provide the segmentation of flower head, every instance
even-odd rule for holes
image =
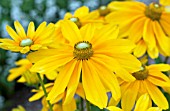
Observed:
[[[164,6],[157,3],[152,3],[148,5],[143,4],[145,3],[139,2],[132,2],[128,1],[124,2],[114,2],[110,3],[108,7],[113,8],[111,9],[116,11],[114,11],[106,17],[107,22],[111,22],[111,21],[120,25],[120,37],[127,37],[133,41],[137,46],[134,51],[134,55],[138,57],[140,57],[146,53],[147,52],[151,58],[157,58],[159,54],[160,53],[164,55],[165,56],[169,56],[170,54],[170,46],[169,42],[170,40],[169,35],[170,37],[170,31],[168,30],[170,26],[169,19],[170,15],[169,13],[165,11],[165,7]]]
[[[46,24],[46,22],[41,23],[39,27],[38,27],[36,31],[35,32],[35,27],[33,22],[29,22],[31,23],[29,24],[27,34],[25,33],[24,29],[21,24],[17,21],[15,21],[14,24],[16,31],[16,32],[9,26],[6,27],[6,29],[9,34],[12,38],[14,40],[6,39],[0,39],[0,47],[7,50],[11,50],[11,51],[24,53],[24,54],[30,51],[31,50],[35,51],[36,50],[47,47],[52,41],[53,37],[52,39],[51,33],[52,34],[54,30],[54,24],[50,23],[47,27]]]
[[[95,28],[95,26],[91,24],[86,25],[79,30],[77,26],[73,22],[66,20],[62,22],[61,30],[63,35],[69,42],[62,47],[58,49],[53,49],[41,50],[32,53],[27,56],[31,61],[35,63],[31,70],[39,72],[46,72],[54,70],[59,67],[63,66],[55,82],[53,87],[48,96],[47,99],[51,101],[55,100],[57,96],[67,90],[66,98],[65,99],[65,103],[69,103],[73,97],[77,88],[78,84],[82,81],[82,83],[85,94],[86,99],[92,103],[92,104],[96,105],[100,108],[106,107],[108,98],[107,97],[107,92],[111,91],[113,96],[116,100],[120,98],[120,91],[117,79],[113,71],[119,76],[128,81],[132,81],[136,79],[127,71],[133,72],[139,69],[141,64],[135,57],[130,54],[134,46],[129,40],[116,39],[118,32],[118,28],[112,24],[107,25],[100,29]],[[109,29],[109,32],[105,31]],[[132,62],[133,60],[133,64],[129,64]]]
[[[126,111],[128,111],[132,109],[138,97],[147,92],[153,101],[159,108],[164,109],[168,109],[168,102],[163,94],[157,86],[162,87],[169,87],[170,85],[170,79],[164,74],[160,71],[166,71],[170,70],[170,65],[166,64],[154,64],[148,66],[142,67],[140,71],[132,73],[132,74],[136,79],[137,80],[133,82],[129,82],[121,81],[120,86],[121,84],[122,97],[121,102],[122,108]],[[129,102],[130,101],[132,102]]]

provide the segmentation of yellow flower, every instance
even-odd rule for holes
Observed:
[[[143,96],[139,96],[141,97],[137,100],[136,105],[134,109],[134,111],[163,111],[158,107],[151,107],[150,105],[151,103],[149,95],[146,93],[146,94],[141,95]],[[114,106],[109,106],[107,109],[110,111],[125,111],[127,110],[123,110]]]
[[[64,104],[59,104],[62,102],[63,103],[63,102],[65,98],[66,92],[65,92],[61,94],[53,101],[52,105],[53,103],[53,110],[56,111],[75,111],[76,109],[76,103],[75,99],[72,99],[70,103],[65,105]],[[47,103],[46,96],[45,98],[44,93],[41,86],[38,90],[34,89],[31,91],[36,93],[31,97],[29,99],[30,102],[37,100],[41,98],[43,98],[42,100],[42,104],[43,106],[42,111],[48,111],[49,109],[49,105]],[[82,98],[86,98],[84,96],[84,92],[81,84],[79,84],[77,90],[76,89],[76,94],[80,95]],[[51,90],[54,84],[52,83],[47,83],[49,84],[45,84],[45,87],[48,94]]]
[[[25,83],[25,82],[29,84],[34,84],[39,83],[39,80],[36,72],[31,72],[30,70],[32,66],[32,63],[27,59],[22,59],[20,60],[15,63],[18,67],[17,68],[13,68],[9,70],[10,74],[9,74],[7,79],[8,81],[12,81],[17,78],[20,77],[20,78],[17,82]],[[57,77],[57,73],[56,71],[52,71],[50,72],[49,72],[45,74],[47,78],[51,80],[53,80]],[[44,74],[40,74],[43,79],[43,76]]]
[[[109,8],[117,11],[114,11],[105,18],[109,22],[113,22],[120,25],[120,37],[127,37],[137,44],[137,46],[134,51],[134,55],[138,57],[140,57],[146,53],[147,50],[147,52],[151,58],[157,58],[159,53],[159,52],[165,56],[169,56],[170,54],[170,46],[169,41],[170,43],[170,38],[167,36],[170,36],[170,32],[169,30],[170,26],[170,22],[169,21],[170,15],[169,13],[165,11],[165,7],[161,5],[156,3],[152,3],[148,6],[141,2],[125,1],[127,2],[113,2],[108,5]]]
[[[160,4],[165,5],[170,5],[170,1],[168,0],[159,0],[160,2]]]
[[[21,24],[17,21],[15,21],[14,24],[16,31],[16,32],[9,26],[6,27],[6,29],[10,36],[11,36],[13,40],[7,39],[0,39],[0,47],[7,50],[11,50],[11,51],[24,53],[24,54],[30,51],[31,50],[37,50],[41,48],[47,47],[52,41],[52,37],[54,37],[50,35],[53,33],[54,29],[54,24],[50,23],[47,27],[46,25],[46,22],[41,23],[39,27],[38,27],[36,31],[35,32],[35,27],[33,22],[29,22],[31,23],[29,24],[27,34],[25,33],[24,29]]]
[[[74,12],[73,16],[70,12],[69,14],[69,12],[65,14],[64,19],[65,20],[69,20],[73,22],[80,28],[86,24],[89,23],[93,23],[101,22],[103,21],[98,20],[97,19],[99,15],[99,13],[91,12],[89,12],[89,8],[85,6],[83,6],[79,8]]]
[[[18,106],[17,108],[13,108],[12,111],[26,111],[23,106],[19,105]]]
[[[160,71],[166,71],[170,70],[170,65],[166,64],[154,64],[152,65],[144,67],[146,68],[142,67],[143,68],[139,71],[131,74],[136,78],[136,81],[132,82],[128,82],[122,81],[120,82],[122,94],[121,105],[123,110],[128,111],[130,111],[133,107],[137,98],[138,97],[147,92],[153,101],[159,108],[164,109],[168,109],[168,102],[163,94],[159,89],[157,86],[162,87],[170,87],[170,79],[164,74]]]
[[[77,88],[79,82],[82,81],[83,87],[85,93],[86,99],[92,103],[100,108],[106,107],[108,98],[107,97],[107,91],[111,91],[113,96],[116,101],[120,96],[120,91],[118,82],[116,77],[112,71],[113,71],[119,76],[124,79],[128,81],[132,81],[136,79],[127,71],[135,72],[140,68],[141,64],[135,57],[130,54],[135,45],[131,41],[127,40],[117,39],[118,28],[112,24],[107,25],[99,29],[95,28],[95,25],[89,24],[86,25],[79,30],[77,26],[72,22],[66,20],[63,21],[61,26],[62,34],[69,42],[62,47],[58,49],[46,49],[35,52],[29,54],[28,57],[31,61],[35,63],[31,69],[31,71],[36,71],[41,73],[51,71],[61,66],[63,66],[62,70],[60,71],[53,88],[50,92],[47,99],[51,101],[55,100],[57,96],[64,92],[67,88],[67,95],[66,93],[65,103],[69,103],[73,97]]]
[[[29,84],[34,84],[39,83],[39,80],[37,74],[33,72],[30,72],[30,68],[32,67],[32,63],[27,59],[22,59],[16,62],[17,67],[18,66],[20,67],[10,69],[9,71],[10,73],[8,76],[7,80],[10,81],[12,81],[17,78],[19,77],[21,78],[17,81],[19,82],[25,83],[23,82],[25,82]]]

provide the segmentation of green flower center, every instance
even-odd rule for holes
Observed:
[[[75,58],[79,60],[88,60],[93,54],[92,44],[87,41],[81,41],[75,44],[73,53],[74,57]]]
[[[145,14],[146,16],[154,21],[154,20],[158,20],[156,21],[160,20],[162,13],[164,9],[164,7],[159,4],[155,3],[151,3],[150,5],[146,7]]]
[[[110,10],[105,6],[100,6],[98,10],[99,10],[100,16],[106,16],[109,12],[110,14]]]
[[[132,73],[133,76],[138,80],[142,80],[147,79],[147,78],[149,74],[148,75],[148,70],[142,66],[140,71]]]
[[[23,39],[20,43],[21,48],[22,47],[29,46],[33,44],[33,41],[29,38],[25,39]]]
[[[78,17],[72,17],[70,18],[69,19],[69,20],[75,23],[78,27],[79,29],[81,27],[81,23]]]

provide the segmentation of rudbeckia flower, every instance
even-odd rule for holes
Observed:
[[[7,78],[8,81],[12,81],[17,78],[20,77],[20,79],[16,82],[20,82],[25,83],[25,82],[29,84],[35,84],[39,83],[39,80],[37,74],[34,72],[30,72],[30,68],[32,67],[32,63],[27,59],[22,59],[20,60],[15,63],[18,67],[17,68],[13,68],[9,70],[10,73]]]
[[[53,104],[53,110],[56,111],[75,111],[76,109],[76,102],[74,98],[73,98],[69,104],[64,105],[63,102],[65,98],[65,96],[67,91],[65,91],[65,92],[59,95],[52,104]],[[29,99],[30,102],[34,102],[32,101],[38,100],[42,98],[42,102],[43,108],[42,106],[42,111],[49,111],[49,106],[47,102],[46,97],[45,98],[44,92],[41,86],[40,86],[38,90],[37,89],[33,89],[32,92],[36,93],[31,97]],[[77,90],[76,89],[76,94],[82,97],[83,99],[84,97],[84,92],[82,86],[82,84],[79,84]],[[46,85],[45,83],[45,88],[48,94],[50,92],[54,84],[52,83],[47,83]]]
[[[99,15],[99,13],[91,12],[89,12],[89,8],[85,6],[83,6],[79,8],[74,12],[74,14],[69,13],[69,12],[65,14],[64,19],[65,20],[69,20],[73,22],[80,28],[86,24],[89,23],[95,23],[102,22],[104,21],[97,20],[97,19]]]
[[[170,26],[170,22],[169,21],[170,15],[169,13],[165,11],[165,7],[164,6],[157,3],[152,3],[148,5],[148,6],[141,2],[133,2],[127,1],[125,2],[114,2],[110,3],[108,7],[114,11],[106,17],[106,21],[111,22],[113,22],[120,25],[120,37],[127,37],[133,41],[137,46],[134,51],[134,55],[138,57],[140,57],[146,53],[147,52],[151,58],[157,58],[159,54],[159,52],[165,56],[169,56],[170,54],[170,46],[169,41],[170,43],[170,38],[167,36],[170,36],[170,32],[169,30]]]
[[[160,71],[166,71],[170,70],[170,65],[166,64],[154,64],[147,66],[141,68],[144,68],[139,71],[131,74],[136,78],[136,81],[132,82],[128,82],[122,81],[120,82],[122,95],[121,103],[122,109],[126,111],[130,111],[133,107],[138,97],[147,92],[153,101],[159,108],[164,109],[168,109],[169,107],[167,99],[165,97],[158,87],[170,87],[170,79],[164,74]]]
[[[29,24],[27,34],[25,33],[24,29],[21,24],[17,21],[15,21],[14,24],[16,31],[16,32],[9,26],[6,27],[6,29],[9,34],[12,38],[14,40],[8,39],[0,39],[0,48],[7,49],[5,50],[10,50],[15,52],[19,52],[24,54],[30,51],[31,50],[35,51],[41,48],[45,48],[46,47],[52,42],[53,36],[51,36],[54,30],[54,24],[50,23],[47,27],[46,24],[46,22],[41,23],[39,27],[38,27],[36,31],[35,32],[35,27],[33,22],[29,22],[31,23]]]
[[[39,83],[39,80],[36,72],[31,72],[30,70],[32,66],[32,63],[27,59],[22,59],[20,60],[15,63],[18,66],[15,68],[13,68],[9,70],[10,73],[7,78],[8,81],[12,81],[17,78],[20,77],[17,81],[18,82],[25,83],[25,82],[29,84],[34,84]],[[52,71],[48,73],[45,74],[48,79],[50,80],[54,80],[57,76],[57,74],[58,68],[57,71]],[[43,76],[44,74],[40,74],[43,80]]]
[[[143,96],[139,96],[141,97],[137,100],[136,105],[134,109],[134,111],[162,111],[161,108],[157,107],[153,107],[149,106],[152,105],[149,103],[151,103],[149,95],[147,93],[145,94],[141,95]],[[125,111],[127,110],[123,110],[117,107],[113,106],[109,106],[107,109],[110,111]]]
[[[31,69],[31,71],[36,71],[41,73],[50,71],[54,70],[62,65],[62,71],[61,69],[52,89],[48,95],[47,99],[51,101],[55,100],[57,96],[64,92],[67,88],[66,98],[65,99],[65,103],[69,103],[73,97],[77,88],[79,82],[82,81],[83,87],[85,94],[86,99],[95,105],[102,109],[106,107],[108,99],[107,94],[108,91],[111,91],[114,99],[120,99],[120,91],[118,82],[116,77],[113,71],[119,76],[124,79],[128,81],[134,81],[135,79],[128,71],[128,70],[133,72],[139,69],[141,65],[139,61],[135,57],[130,54],[135,45],[129,40],[116,39],[118,32],[118,28],[112,24],[107,25],[99,29],[95,28],[95,25],[89,24],[86,25],[79,30],[77,26],[72,22],[68,20],[64,20],[66,21],[62,21],[61,28],[63,35],[69,42],[62,47],[58,49],[46,49],[37,51],[29,54],[28,57],[31,61],[35,63]]]

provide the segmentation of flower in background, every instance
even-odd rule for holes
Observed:
[[[26,111],[24,107],[20,105],[19,104],[17,108],[13,108],[12,111]]]
[[[158,107],[151,107],[151,102],[150,97],[147,93],[145,94],[144,94],[141,96],[140,97],[137,101],[135,106],[134,111],[162,111],[162,109]],[[125,111],[127,110],[123,110],[117,107],[113,106],[109,106],[107,109],[110,111]]]
[[[35,84],[39,83],[39,80],[36,72],[31,72],[30,70],[32,66],[32,63],[27,59],[22,59],[20,60],[15,63],[18,67],[17,68],[13,68],[9,70],[10,73],[7,78],[8,81],[12,81],[17,78],[20,77],[17,81],[18,82],[25,83],[25,82],[29,84]],[[47,78],[50,80],[55,80],[57,76],[58,72],[57,74],[58,69],[57,71],[52,71],[48,73],[45,74]],[[43,79],[43,76],[44,74],[40,74]]]
[[[159,52],[165,56],[169,56],[170,54],[170,46],[169,41],[170,43],[170,37],[169,39],[170,33],[169,29],[170,27],[170,23],[169,21],[170,15],[169,13],[165,11],[165,7],[157,3],[152,3],[148,5],[148,6],[141,2],[125,1],[127,2],[112,2],[107,6],[114,11],[106,17],[107,22],[113,22],[120,25],[120,37],[127,37],[133,41],[137,46],[134,51],[134,55],[138,57],[140,57],[146,53],[147,52],[151,58],[157,58],[159,54]]]
[[[63,104],[67,91],[65,91],[65,92],[59,95],[52,104],[53,104],[53,110],[56,111],[75,111],[76,109],[76,102],[74,98],[72,99],[70,103],[65,105]],[[43,108],[42,106],[42,111],[49,111],[49,106],[48,104],[42,88],[43,87],[39,87],[38,91],[37,89],[33,89],[32,92],[36,93],[31,97],[29,99],[30,102],[32,102],[36,100],[38,100],[42,98],[42,102]],[[76,89],[76,94],[82,97],[82,98],[86,98],[84,96],[84,93],[82,85],[83,84],[79,84],[77,90]],[[48,94],[51,90],[54,84],[52,83],[49,83],[45,84],[45,87]]]
[[[6,27],[6,29],[9,34],[12,38],[14,40],[8,39],[0,39],[0,48],[7,49],[5,50],[10,50],[15,52],[19,52],[24,54],[29,52],[30,50],[34,51],[39,49],[41,48],[45,48],[52,42],[53,36],[51,36],[54,30],[54,24],[50,23],[47,27],[46,24],[46,22],[41,23],[35,32],[35,27],[33,22],[29,22],[31,23],[29,24],[27,34],[25,33],[24,29],[21,24],[17,21],[15,21],[14,24],[16,31],[16,32],[9,26]]]
[[[108,91],[111,91],[113,98],[116,100],[120,98],[120,91],[118,82],[116,77],[113,71],[119,76],[125,80],[129,81],[133,81],[136,79],[127,71],[133,72],[138,71],[141,65],[139,61],[135,57],[130,54],[135,45],[131,41],[122,39],[117,39],[118,32],[118,28],[112,24],[106,25],[99,29],[95,28],[95,25],[91,24],[87,24],[80,29],[72,22],[68,20],[64,20],[61,24],[61,30],[63,35],[69,42],[62,47],[58,49],[46,49],[31,53],[27,56],[29,60],[35,63],[31,69],[31,71],[36,71],[41,73],[45,73],[56,69],[62,65],[62,71],[61,69],[55,81],[54,85],[47,98],[48,100],[53,101],[61,94],[66,90],[67,90],[65,101],[64,103],[70,103],[74,95],[78,85],[82,80],[83,87],[85,94],[86,99],[95,105],[102,109],[106,107],[108,99],[107,94]]]
[[[65,20],[69,20],[75,23],[78,27],[79,28],[80,28],[86,24],[89,23],[100,23],[104,21],[98,20],[97,19],[99,15],[99,13],[91,12],[89,12],[89,8],[85,6],[83,6],[79,8],[74,12],[73,16],[70,12],[69,14],[69,12],[65,14],[64,19]]]
[[[164,109],[168,109],[169,107],[168,102],[164,95],[163,94],[157,86],[162,87],[170,87],[170,79],[164,74],[160,71],[166,71],[170,70],[170,65],[166,64],[155,64],[151,65],[143,67],[142,68],[140,71],[132,73],[132,74],[136,79],[136,81],[132,82],[120,81],[121,90],[122,94],[121,105],[123,110],[128,111],[130,111],[133,107],[137,98],[141,96],[143,94],[147,92],[153,101],[159,108]]]
[[[170,5],[170,1],[168,0],[159,0],[160,2],[160,4],[167,6],[169,6]]]

